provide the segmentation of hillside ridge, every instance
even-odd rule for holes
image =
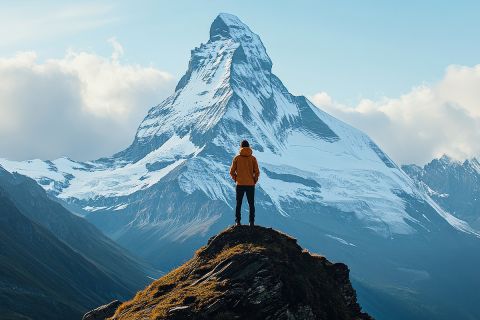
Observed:
[[[296,239],[270,228],[242,226],[228,228],[210,239],[207,244],[199,249],[191,260],[154,282],[144,290],[139,292],[132,300],[121,305],[111,319],[119,320],[147,318],[164,319],[372,319],[369,315],[362,312],[357,300],[355,291],[350,283],[348,267],[342,263],[332,263],[322,256],[310,253],[299,246]]]

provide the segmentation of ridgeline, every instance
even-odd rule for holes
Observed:
[[[346,264],[329,262],[325,257],[309,253],[298,245],[296,239],[269,228],[259,227],[238,226],[229,228],[209,240],[207,245],[199,249],[191,260],[157,280],[142,291],[138,292],[133,299],[120,305],[111,319],[118,320],[151,319],[289,319],[373,319],[367,314],[362,312],[349,279],[349,270]]]

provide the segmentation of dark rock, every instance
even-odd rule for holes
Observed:
[[[103,320],[113,316],[118,307],[123,303],[117,300],[115,300],[105,305],[99,307],[86,313],[83,317],[82,320]]]
[[[261,227],[238,226],[230,228],[210,239],[207,245],[198,250],[193,259],[156,281],[130,301],[124,304],[112,319],[187,319],[197,320],[212,319],[273,319],[277,320],[338,319],[373,319],[367,314],[362,312],[357,302],[356,294],[349,280],[349,270],[346,264],[329,262],[325,257],[310,254],[299,246],[296,240],[275,230]]]

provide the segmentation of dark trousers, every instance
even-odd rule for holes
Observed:
[[[254,195],[255,191],[255,186],[245,186],[237,185],[236,188],[236,221],[240,223],[241,217],[241,211],[242,201],[245,193],[246,193],[249,206],[249,220],[250,222],[254,222],[255,216]]]

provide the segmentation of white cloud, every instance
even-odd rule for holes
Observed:
[[[314,103],[318,106],[329,106],[331,105],[333,101],[331,97],[325,92],[321,92],[314,94],[311,98]]]
[[[399,163],[412,163],[423,164],[436,157],[446,154],[458,159],[469,158],[480,155],[480,65],[472,67],[456,66],[449,66],[442,80],[433,85],[424,85],[414,88],[406,94],[398,98],[384,98],[378,101],[374,101],[366,99],[360,101],[357,106],[345,106],[334,101],[325,93],[321,92],[311,97],[312,101],[321,108],[342,120],[364,131],[373,139],[394,159]]]
[[[155,68],[131,64],[124,64],[120,61],[124,50],[115,39],[110,39],[113,49],[112,57],[103,57],[93,53],[68,51],[63,58],[39,62],[34,52],[20,53],[10,58],[0,58],[0,156],[12,159],[26,159],[35,158],[50,159],[65,155],[73,158],[82,160],[111,155],[131,143],[137,127],[150,107],[158,103],[173,91],[174,83],[172,76]]]

